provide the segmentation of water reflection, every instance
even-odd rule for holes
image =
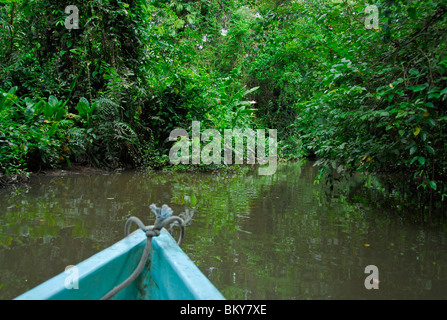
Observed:
[[[426,221],[424,212],[415,212],[378,190],[362,188],[364,181],[362,177],[356,177],[340,183],[332,190],[322,181],[318,184],[313,184],[318,170],[309,163],[282,164],[273,176],[248,175],[157,173],[124,172],[115,174],[50,177],[37,177],[28,185],[20,188],[3,190],[0,195],[0,299],[10,299],[64,270],[67,265],[75,264],[122,238],[125,220],[133,214],[149,225],[155,219],[149,209],[150,204],[168,204],[176,214],[190,214],[191,219],[182,248],[228,299],[403,299],[447,299],[447,230],[443,219]],[[380,274],[380,290],[368,290],[364,288],[365,267],[372,264],[378,267]]]

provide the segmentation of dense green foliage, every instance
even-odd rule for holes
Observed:
[[[71,3],[79,8],[80,29],[65,29],[65,5],[57,1],[25,0],[0,4],[0,166],[0,174],[10,176],[21,172],[76,163],[113,167],[126,166],[160,167],[168,164],[169,132],[177,127],[190,129],[192,119],[202,121],[205,127],[220,129],[239,127],[273,128],[278,130],[280,156],[284,158],[316,156],[326,173],[362,171],[369,172],[406,173],[425,189],[444,195],[447,176],[445,131],[447,87],[446,23],[447,0],[380,0],[376,2],[379,13],[379,30],[365,28],[366,3],[362,1],[330,0],[299,1],[233,0],[157,0],[149,1],[79,0]]]

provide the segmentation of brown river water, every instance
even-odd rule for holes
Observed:
[[[227,299],[447,299],[447,223],[440,209],[428,211],[417,206],[407,205],[392,191],[384,191],[380,184],[370,182],[368,188],[364,187],[364,177],[356,177],[336,184],[333,190],[323,181],[315,183],[318,170],[311,162],[280,164],[273,176],[259,176],[255,170],[245,175],[206,173],[178,173],[125,171],[117,173],[103,173],[33,177],[28,184],[0,190],[0,299],[12,299],[42,282],[64,271],[66,266],[76,264],[123,238],[123,228],[128,217],[137,216],[147,225],[154,223],[154,217],[148,208],[151,203],[169,205],[177,215],[187,210],[194,215],[188,226],[182,248]],[[364,270],[369,265],[375,266],[378,272],[378,289],[367,289],[364,282],[370,273]]]

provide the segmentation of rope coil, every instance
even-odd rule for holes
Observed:
[[[132,283],[140,274],[143,270],[150,253],[152,237],[159,236],[161,229],[170,224],[174,223],[174,226],[180,227],[180,235],[177,244],[181,246],[184,236],[184,221],[181,217],[175,216],[163,217],[157,216],[154,226],[145,226],[139,218],[131,216],[126,222],[124,229],[124,233],[126,237],[130,234],[130,227],[133,222],[147,235],[146,244],[142,256],[139,263],[137,267],[131,275],[124,281],[119,285],[113,288],[110,292],[103,296],[100,300],[109,300],[119,292]]]

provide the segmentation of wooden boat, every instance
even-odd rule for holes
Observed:
[[[114,288],[127,279],[132,273],[140,262],[147,240],[145,232],[140,229],[135,231],[120,241],[80,263],[73,268],[67,270],[23,294],[17,297],[16,300],[99,300]],[[112,298],[118,300],[224,300],[223,296],[181,249],[175,240],[166,230],[162,229],[159,236],[153,237],[149,256],[143,270],[136,279]]]

